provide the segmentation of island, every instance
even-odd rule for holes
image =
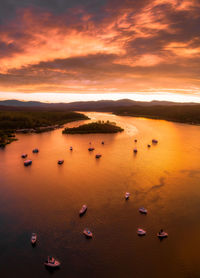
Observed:
[[[90,119],[83,114],[74,112],[54,111],[15,111],[14,109],[9,111],[0,110],[0,147],[3,148],[8,144],[16,140],[15,133],[39,133],[56,129],[61,127],[65,124],[70,122]]]
[[[125,129],[123,129],[115,124],[115,123],[107,121],[108,122],[101,121],[97,121],[99,122],[94,122],[86,124],[81,125],[77,127],[70,128],[66,128],[63,130],[63,134],[83,134],[100,133],[116,133],[121,132]]]

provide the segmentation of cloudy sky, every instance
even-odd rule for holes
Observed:
[[[112,96],[141,96],[142,100],[157,96],[161,99],[173,99],[179,96],[183,99],[188,100],[195,98],[200,100],[200,0],[194,0],[46,0],[0,0],[0,98],[21,98],[23,94],[25,99],[37,99],[39,95],[44,101],[46,96],[52,101],[62,98],[63,93],[67,93],[67,96],[100,96],[104,98]]]

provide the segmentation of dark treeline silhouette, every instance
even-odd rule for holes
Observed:
[[[19,130],[23,130],[25,132],[29,132],[31,129],[31,132],[41,132],[51,130],[56,126],[60,126],[67,123],[74,121],[88,119],[88,117],[83,114],[74,112],[65,112],[59,111],[61,112],[51,111],[17,111],[11,110],[13,111],[0,110],[0,147],[4,147],[7,144],[11,143],[15,138],[15,132]]]
[[[63,131],[63,133],[68,134],[82,134],[99,133],[114,133],[121,132],[124,130],[120,127],[115,125],[117,124],[113,123],[112,123],[108,121],[107,122],[101,121],[97,121],[99,122],[95,122],[87,124],[82,125],[77,127],[71,128],[65,128]]]
[[[142,106],[120,107],[119,107],[112,109],[112,112],[117,115],[127,116],[142,117],[150,118],[155,119],[161,119],[183,123],[196,124],[200,124],[200,105],[196,104],[197,105],[180,105],[166,106],[162,105],[154,106],[145,106],[147,107]]]

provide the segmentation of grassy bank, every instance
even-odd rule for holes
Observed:
[[[99,121],[100,122],[96,122],[82,125],[78,127],[70,128],[65,128],[63,131],[64,134],[83,134],[100,133],[114,133],[121,132],[124,130],[120,127],[115,125],[115,123],[110,123],[108,120],[107,122]]]

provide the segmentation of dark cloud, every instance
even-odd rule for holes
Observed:
[[[0,14],[0,88],[12,88],[18,90],[33,90],[30,85],[37,85],[42,90],[49,88],[56,91],[56,84],[64,90],[71,86],[83,86],[84,90],[91,89],[114,88],[118,91],[126,90],[131,91],[147,88],[158,87],[173,87],[195,86],[199,88],[200,60],[200,2],[195,0],[188,1],[184,0],[145,0],[141,1],[131,0],[56,0],[17,0],[2,0]]]

